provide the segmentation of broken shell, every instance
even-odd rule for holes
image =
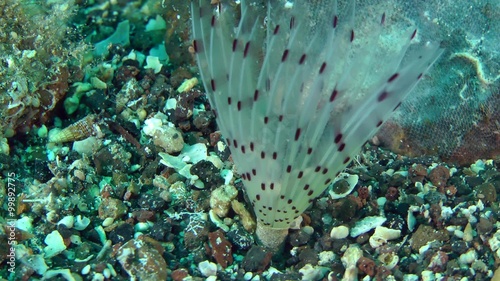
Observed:
[[[49,142],[54,143],[59,143],[75,141],[84,139],[91,136],[97,135],[100,131],[99,127],[96,123],[96,115],[92,114],[84,118],[55,133],[49,135]]]
[[[397,254],[393,253],[382,253],[378,258],[378,259],[387,269],[391,270],[396,266],[399,261],[399,258]]]
[[[401,235],[401,231],[399,230],[387,228],[382,226],[377,226],[374,233],[369,239],[369,242],[372,247],[373,248],[377,248],[388,242],[390,240],[398,239]]]

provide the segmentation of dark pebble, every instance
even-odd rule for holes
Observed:
[[[169,220],[165,219],[154,224],[150,230],[149,235],[154,239],[158,241],[170,241],[170,235],[172,228],[172,226]]]
[[[451,248],[453,252],[459,255],[464,253],[468,251],[469,247],[465,241],[460,240],[456,240],[451,242]]]
[[[262,272],[267,269],[271,261],[272,257],[272,252],[268,251],[263,247],[254,245],[247,253],[244,258],[241,265],[244,270],[248,272],[248,271],[253,272]]]
[[[112,230],[109,234],[109,239],[115,244],[122,242],[128,241],[134,237],[134,230],[133,226],[127,223],[123,223]]]
[[[205,184],[205,188],[210,189],[219,187],[223,183],[223,179],[221,178],[219,170],[209,161],[202,160],[192,166],[190,170],[190,173],[198,176],[201,181]]]
[[[435,191],[431,191],[424,195],[424,199],[426,203],[433,204],[437,204],[441,202],[446,202],[446,196],[443,194],[439,192]]]
[[[233,228],[227,233],[227,237],[230,242],[238,249],[241,250],[246,250],[250,248],[254,243],[254,241],[253,236],[242,227],[238,225],[237,226]]]
[[[289,240],[291,245],[295,247],[300,246],[305,244],[310,240],[311,236],[311,235],[307,233],[301,229],[302,230],[296,231],[294,231],[289,234]]]
[[[150,194],[142,194],[138,200],[138,205],[142,208],[153,211],[159,211],[165,206],[166,202],[161,198],[157,196]]]
[[[301,268],[307,264],[310,264],[314,266],[317,265],[318,261],[318,253],[312,249],[308,248],[304,248],[306,249],[301,250],[299,254],[299,258],[300,262],[298,265],[299,268]]]

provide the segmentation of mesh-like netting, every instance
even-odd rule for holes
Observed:
[[[438,155],[444,160],[464,164],[472,162],[479,158],[497,158],[500,153],[500,53],[498,47],[500,43],[500,3],[496,1],[409,1],[402,5],[404,11],[409,12],[413,6],[415,15],[419,15],[417,25],[423,34],[423,38],[434,38],[441,41],[446,51],[429,74],[402,105],[394,117],[382,129],[377,136],[379,141],[396,152],[414,156],[423,154]]]

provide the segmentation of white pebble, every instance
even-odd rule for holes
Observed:
[[[142,232],[146,231],[150,229],[150,224],[149,224],[146,222],[138,222],[135,226],[134,228],[136,232]]]
[[[90,265],[86,265],[81,271],[82,276],[83,275],[86,275],[90,273],[91,266]]]
[[[259,275],[255,275],[251,280],[252,281],[260,281],[260,276]]]
[[[473,249],[472,249],[467,252],[461,255],[460,254],[459,261],[460,263],[466,265],[470,264],[476,260],[477,258],[477,254],[475,250]]]
[[[335,253],[334,255],[333,251],[323,251],[318,254],[319,262],[318,260],[318,265],[322,266],[330,264],[335,258]]]
[[[243,277],[244,279],[244,280],[248,281],[252,279],[253,275],[253,273],[251,272],[246,272]]]
[[[105,227],[112,225],[114,221],[114,218],[110,217],[107,218],[103,220],[105,221],[102,222],[102,226]]]
[[[111,276],[111,271],[107,268],[105,268],[102,273],[103,273],[104,277],[106,277],[108,280]]]
[[[455,225],[450,225],[446,227],[446,230],[450,232],[453,232],[457,229]]]
[[[99,273],[94,273],[92,280],[93,281],[104,281],[104,277],[103,274]]]
[[[333,227],[330,233],[330,237],[333,239],[342,239],[346,238],[349,234],[349,228],[343,225],[335,227]]]
[[[207,261],[209,260],[204,260],[206,261],[203,261],[198,264],[198,268],[203,276],[207,277],[212,276],[216,276],[217,272],[217,265],[214,263]]]
[[[464,232],[460,230],[458,230],[458,229],[454,231],[454,235],[459,238],[463,238],[464,234]]]
[[[435,275],[432,271],[426,270],[424,271],[422,271],[422,281],[434,281],[435,279]]]

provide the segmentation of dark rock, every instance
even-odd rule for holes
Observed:
[[[99,244],[94,244],[87,241],[86,241],[76,246],[74,250],[76,259],[84,259],[91,255],[94,252],[98,252],[100,248],[102,248],[103,247]]]
[[[190,250],[200,247],[207,239],[209,231],[208,227],[207,222],[201,219],[194,219],[194,215],[190,220],[185,230],[184,237],[184,244],[187,249]]]
[[[248,271],[252,272],[261,273],[268,268],[272,258],[272,252],[267,251],[264,247],[254,245],[247,253],[241,264],[243,269],[248,272]]]
[[[35,159],[31,168],[31,176],[35,179],[43,183],[44,183],[51,179],[53,175],[52,174],[52,173],[48,167],[48,161],[44,160],[37,160]]]
[[[117,251],[117,256],[122,257],[119,261],[122,267],[132,279],[143,280],[166,280],[168,268],[167,264],[160,253],[154,245],[147,242],[147,240],[143,240],[139,237],[138,239],[132,239],[123,244]]]
[[[172,229],[172,225],[169,219],[165,219],[155,223],[151,228],[149,234],[152,238],[158,241],[170,241],[170,234]]]
[[[489,220],[481,217],[476,227],[477,230],[479,234],[484,235],[490,233],[493,229],[493,224]]]
[[[301,274],[297,272],[291,272],[287,273],[277,273],[273,274],[269,280],[272,281],[282,281],[299,280],[303,280]]]
[[[333,209],[332,216],[337,219],[344,223],[350,222],[354,217],[358,208],[358,206],[356,202],[348,197],[349,198],[345,198],[339,199],[339,201],[333,204],[335,205]]]
[[[431,191],[424,195],[424,199],[426,203],[433,204],[438,204],[441,202],[446,202],[447,199],[445,195],[442,193],[435,191]]]
[[[58,224],[57,226],[57,230],[64,240],[68,238],[73,234],[72,230],[68,228],[63,224]]]
[[[297,231],[292,231],[289,235],[289,240],[291,245],[295,247],[307,244],[311,237],[311,235],[305,232],[305,231],[301,229]]]
[[[112,230],[109,234],[109,238],[112,242],[114,244],[127,241],[133,238],[134,236],[134,230],[133,226],[127,223],[123,223]]]
[[[179,268],[179,269],[174,270],[171,275],[173,281],[181,281],[189,275],[189,271],[188,270],[183,268]]]
[[[85,95],[82,97],[81,104],[85,104],[87,106],[94,112],[102,112],[100,111],[105,110],[110,114],[114,114],[115,110],[115,106],[114,105],[109,98],[109,96],[105,91],[100,89],[96,89],[96,90],[91,91],[90,90],[89,95]]]
[[[484,203],[489,204],[493,202],[496,202],[497,196],[496,190],[494,185],[491,183],[485,183],[473,188],[476,193],[476,198],[482,200]]]
[[[238,226],[232,228],[227,234],[227,236],[229,240],[237,249],[242,250],[246,250],[250,248],[254,243],[254,241],[253,236],[242,227],[240,225],[236,225]]]
[[[398,173],[396,173],[389,179],[388,184],[388,185],[393,186],[400,187],[398,186],[402,186],[407,182],[406,177]]]
[[[421,247],[427,244],[427,243],[435,240],[440,241],[445,241],[449,240],[449,233],[445,230],[442,229],[438,230],[431,226],[425,225],[420,225],[419,227],[413,235],[411,245],[414,251],[418,251]]]
[[[174,111],[173,121],[178,124],[189,119],[193,114],[194,103],[195,99],[202,95],[199,90],[190,90],[189,92],[181,94],[176,97],[177,105]]]
[[[373,277],[375,274],[375,262],[372,260],[366,257],[362,257],[358,260],[357,265],[358,269],[365,274]]]
[[[463,254],[469,250],[469,247],[465,241],[456,239],[458,240],[456,240],[451,242],[451,250],[455,253],[459,255]]]
[[[408,173],[410,178],[413,183],[419,182],[423,182],[424,179],[427,175],[427,170],[425,166],[421,164],[415,164],[417,165],[413,165],[409,168]]]
[[[223,180],[220,175],[219,170],[209,161],[202,160],[192,166],[190,170],[191,174],[198,176],[201,181],[205,184],[205,188],[209,189],[216,188],[223,184]]]
[[[168,78],[163,75],[157,75],[156,79],[151,87],[150,92],[151,95],[156,96],[168,96],[168,92],[172,91],[172,86],[168,84]]]
[[[399,189],[393,186],[392,186],[388,188],[386,192],[385,197],[387,200],[392,202],[393,201],[397,200],[399,197]]]
[[[215,119],[215,114],[211,111],[203,111],[198,114],[198,115],[194,117],[193,124],[198,130],[205,134],[210,134],[213,130],[212,125]]]
[[[299,254],[299,258],[300,262],[298,265],[299,268],[301,268],[307,264],[310,264],[314,266],[317,265],[319,259],[318,258],[318,253],[312,249],[308,248],[304,248],[306,249],[301,250]]]
[[[478,186],[484,183],[484,179],[483,179],[479,176],[474,176],[476,177],[467,176],[469,177],[465,177],[465,181],[468,185],[472,187],[477,186]]]
[[[155,195],[149,194],[141,194],[141,195],[137,202],[140,207],[147,210],[156,211],[161,211],[164,207],[166,203],[163,199]]]
[[[153,221],[155,220],[155,214],[153,211],[145,210],[139,210],[132,212],[132,216],[138,221],[140,222]]]
[[[114,154],[109,150],[112,149],[108,146],[101,149],[96,153],[94,155],[94,163],[96,170],[96,174],[106,176],[111,176],[114,171],[119,171],[126,172],[129,166],[124,162],[123,162],[121,158]]]
[[[386,214],[386,217],[387,219],[383,226],[385,226],[392,229],[400,230],[404,233],[407,228],[405,219],[398,215],[392,214],[388,213],[390,214]]]

